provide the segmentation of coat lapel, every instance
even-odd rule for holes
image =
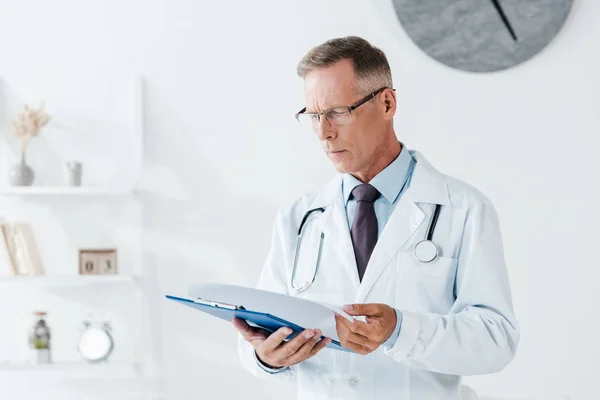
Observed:
[[[342,196],[340,188],[339,193],[326,209],[325,213],[321,219],[321,230],[325,236],[324,240],[327,247],[337,255],[339,262],[335,263],[341,265],[340,278],[346,280],[352,285],[350,289],[355,293],[360,283],[358,276],[357,267],[345,210]]]
[[[369,260],[368,264],[357,294],[356,303],[364,302],[375,283],[383,271],[388,265],[397,252],[407,241],[422,223],[424,219],[424,213],[413,201],[410,195],[410,187],[402,196],[399,200],[378,241]]]
[[[400,249],[424,222],[425,214],[417,203],[429,203],[445,205],[449,205],[446,177],[434,169],[424,158],[420,153],[411,151],[411,155],[415,158],[416,164],[410,186],[398,201],[375,247],[368,264],[365,274],[357,292],[356,303],[364,302],[378,279]]]

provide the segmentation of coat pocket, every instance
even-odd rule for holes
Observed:
[[[454,282],[458,263],[458,259],[447,257],[438,257],[430,263],[423,263],[415,259],[414,255],[407,253],[399,256],[397,267],[397,283],[395,287],[395,295],[396,307],[417,312],[429,312],[445,314],[450,310],[454,302]]]
[[[416,260],[413,255],[413,260],[407,263],[407,268],[411,270],[413,273],[420,274],[430,275],[444,278],[453,279],[455,275],[458,263],[458,259],[449,257],[444,257],[438,256],[433,262],[425,263]]]

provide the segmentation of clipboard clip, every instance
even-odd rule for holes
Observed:
[[[197,298],[192,300],[195,301],[193,302],[200,304],[221,308],[233,310],[245,310],[245,307],[226,303],[207,300],[201,298]]]

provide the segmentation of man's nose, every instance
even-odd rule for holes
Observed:
[[[316,132],[319,140],[327,140],[334,139],[337,135],[336,126],[329,121],[325,116],[321,116],[319,123],[316,129]]]

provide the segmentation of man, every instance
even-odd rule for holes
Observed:
[[[339,173],[326,187],[304,196],[278,213],[269,255],[262,272],[258,288],[332,304],[347,304],[344,311],[353,316],[364,316],[351,322],[336,315],[336,328],[341,344],[352,352],[324,349],[332,338],[322,338],[320,327],[311,327],[287,342],[289,327],[270,334],[236,318],[232,323],[240,333],[239,350],[243,365],[256,376],[297,380],[299,399],[367,399],[456,400],[461,397],[461,376],[498,372],[514,358],[519,338],[517,323],[514,316],[497,215],[490,201],[474,187],[436,171],[420,153],[408,150],[396,137],[392,123],[397,104],[389,65],[383,52],[357,36],[329,40],[310,50],[299,63],[298,74],[304,79],[306,107],[296,117],[313,129],[325,152]],[[307,211],[320,207],[324,210],[321,216],[310,217],[304,226],[302,244],[295,272],[294,267],[297,231]],[[310,282],[315,276],[312,284],[299,290],[303,282]]]

